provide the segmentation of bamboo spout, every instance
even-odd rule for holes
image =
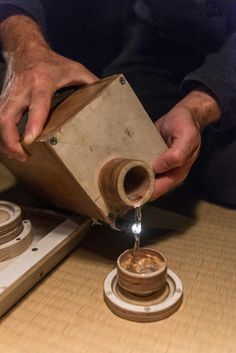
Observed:
[[[142,205],[148,201],[153,191],[155,178],[154,173],[148,163],[138,160],[124,159],[118,158],[107,162],[101,171],[99,179],[101,192],[105,198],[111,201],[121,203],[128,206],[137,207]]]

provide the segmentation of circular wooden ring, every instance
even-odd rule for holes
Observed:
[[[13,230],[2,235],[0,235],[0,245],[8,242],[17,237],[23,230],[23,225],[21,222],[20,225],[19,225]]]
[[[167,284],[169,288],[167,296],[160,302],[154,303],[150,303],[146,297],[140,304],[135,303],[135,304],[124,300],[124,297],[119,296],[119,292],[116,290],[117,282],[117,270],[115,269],[109,273],[104,282],[104,300],[107,305],[112,312],[118,316],[125,319],[138,322],[148,322],[161,320],[168,317],[174,313],[180,306],[182,302],[183,294],[183,288],[182,283],[180,279],[174,272],[169,269],[167,271]]]
[[[105,198],[111,202],[121,203],[126,206],[137,207],[142,205],[149,200],[154,188],[155,176],[151,167],[146,161],[128,159],[116,158],[107,162],[100,171],[99,178],[99,183],[101,191]]]
[[[21,221],[23,220],[19,219],[19,221],[13,223],[8,227],[6,227],[3,229],[0,228],[0,237],[12,231],[18,227],[22,226],[21,225]]]
[[[6,243],[0,245],[0,261],[4,261],[12,258],[20,254],[27,249],[32,242],[32,236],[31,231],[32,227],[31,226],[31,222],[28,220],[24,220],[23,223],[23,231],[14,239]]]
[[[4,234],[13,230],[20,224],[22,215],[20,207],[15,204],[11,202],[4,201],[0,201],[0,234]]]

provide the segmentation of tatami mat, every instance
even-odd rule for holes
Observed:
[[[234,353],[236,348],[236,215],[236,211],[231,210],[202,201],[195,201],[191,211],[183,214],[181,204],[175,211],[173,207],[160,207],[162,203],[150,204],[144,211],[144,233],[141,244],[158,249],[164,253],[168,259],[170,268],[176,272],[183,281],[184,289],[184,298],[182,306],[174,315],[160,322],[148,323],[135,323],[118,318],[108,310],[103,300],[103,281],[109,271],[115,267],[115,260],[119,253],[134,244],[131,236],[120,232],[113,231],[103,226],[95,226],[90,234],[80,246],[24,298],[0,321],[0,352],[7,353]]]

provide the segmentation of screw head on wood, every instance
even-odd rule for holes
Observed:
[[[124,85],[126,82],[126,78],[125,80],[124,76],[121,76],[119,80],[122,85]]]
[[[50,144],[52,145],[56,145],[57,143],[57,138],[56,137],[52,137],[50,140]]]

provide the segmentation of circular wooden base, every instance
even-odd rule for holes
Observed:
[[[5,243],[0,245],[0,261],[4,261],[12,258],[20,254],[28,248],[32,241],[32,236],[31,231],[32,227],[31,226],[31,222],[28,220],[24,220],[22,224],[23,224],[23,229],[21,233],[13,239]]]
[[[183,292],[183,288],[182,283],[178,276],[174,272],[169,269],[167,271],[167,280],[164,288],[148,296],[137,296],[125,291],[121,289],[117,282],[117,270],[115,269],[109,273],[104,282],[104,301],[112,312],[122,318],[138,322],[148,322],[161,320],[168,317],[177,311],[182,302]]]
[[[20,234],[23,230],[23,225],[21,222],[16,228],[11,231],[4,234],[0,235],[0,244],[3,244],[12,240],[20,235]]]
[[[0,201],[0,236],[10,232],[17,228],[20,224],[22,219],[22,216],[20,207],[15,204],[11,202],[4,201]]]
[[[31,224],[29,220],[22,221],[22,213],[20,207],[15,204],[11,202],[5,201],[0,201],[0,262],[10,259],[20,254],[28,248],[32,241],[31,228]]]

